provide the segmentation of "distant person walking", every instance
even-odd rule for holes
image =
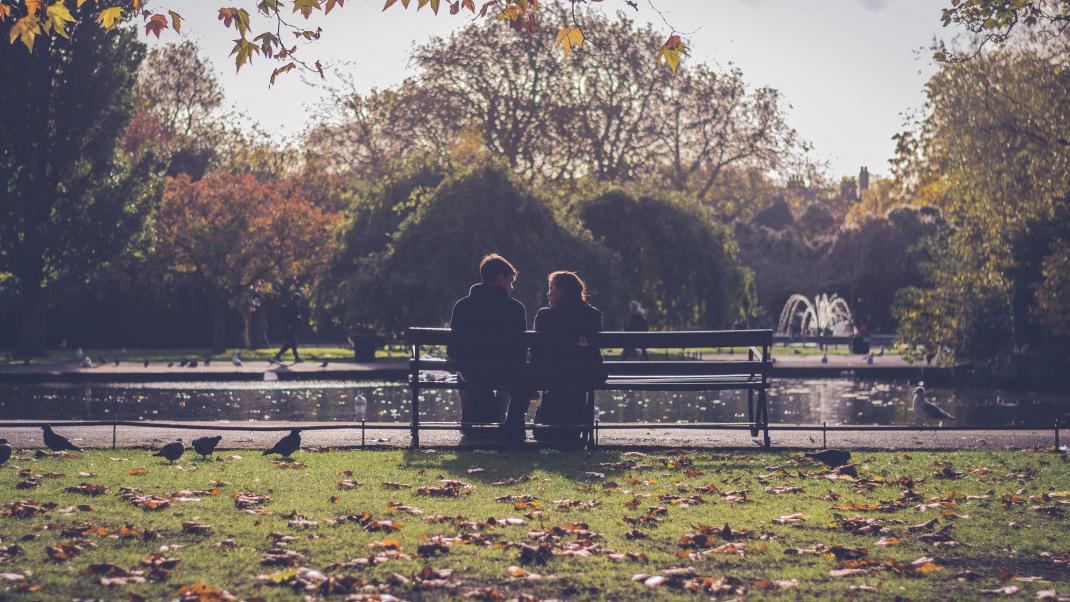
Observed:
[[[649,331],[649,324],[646,317],[646,310],[643,308],[638,300],[632,300],[629,305],[629,317],[626,327],[626,331],[641,332]],[[621,360],[627,360],[637,356],[636,348],[626,348],[622,350]],[[649,360],[646,348],[641,348],[641,356],[643,360]]]
[[[285,340],[282,346],[273,359],[278,362],[287,350],[292,350],[295,363],[303,362],[298,352],[297,333],[298,329],[305,324],[308,316],[306,303],[304,297],[298,292],[294,292],[289,301],[281,310],[285,331]]]

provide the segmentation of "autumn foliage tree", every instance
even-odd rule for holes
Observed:
[[[157,256],[164,265],[169,279],[196,283],[213,299],[215,304],[213,349],[220,350],[225,347],[225,316],[228,309],[243,315],[241,346],[249,346],[252,314],[265,298],[309,286],[329,259],[333,249],[333,232],[339,217],[313,204],[293,180],[260,181],[251,174],[236,175],[220,171],[195,182],[186,175],[180,175],[169,184],[157,220]]]

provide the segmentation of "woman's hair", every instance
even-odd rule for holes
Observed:
[[[561,270],[553,272],[549,276],[549,281],[557,286],[569,298],[586,302],[588,293],[586,284],[583,280],[576,272]]]

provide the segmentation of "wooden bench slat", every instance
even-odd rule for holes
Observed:
[[[663,332],[654,331],[640,332],[618,331],[602,331],[594,341],[600,348],[640,347],[650,349],[667,349],[683,348],[772,346],[773,332],[769,330],[736,330],[734,331],[685,331]],[[456,337],[461,337],[467,342],[477,341],[484,336],[489,341],[501,341],[503,337],[499,334],[488,334],[470,333],[456,334],[448,329],[440,328],[411,328],[408,332],[409,343],[423,345],[448,345]],[[526,343],[531,344],[541,335],[531,331],[522,334]]]
[[[610,375],[634,375],[671,376],[735,374],[758,374],[767,373],[771,366],[767,362],[746,360],[723,362],[701,361],[626,361],[610,360],[603,363]],[[523,366],[465,362],[437,358],[414,360],[410,361],[410,367],[419,370],[456,372],[468,369],[482,373],[496,373],[507,377],[511,375],[520,378],[543,378],[550,380],[561,371],[561,367],[527,365]]]

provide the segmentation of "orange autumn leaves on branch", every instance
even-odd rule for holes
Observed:
[[[325,66],[318,60],[306,60],[298,55],[299,46],[319,39],[322,32],[294,19],[297,14],[307,21],[317,13],[328,15],[335,8],[344,6],[345,0],[256,0],[255,11],[228,5],[214,7],[221,25],[238,33],[230,54],[238,71],[257,56],[275,61],[281,64],[272,70],[269,82],[274,85],[278,77],[299,68],[324,76]],[[112,30],[126,21],[141,21],[145,34],[160,38],[167,29],[181,34],[183,18],[179,12],[150,0],[35,0],[0,0],[0,24],[8,23],[8,43],[21,42],[31,53],[37,36],[52,35],[68,38],[68,25],[83,19],[90,19],[106,30]],[[538,31],[538,13],[543,8],[538,0],[385,0],[384,11],[399,3],[404,8],[415,7],[417,11],[427,6],[436,16],[445,5],[453,16],[466,10],[469,14],[504,21],[519,33],[534,34]],[[573,26],[559,29],[554,44],[568,57],[575,51],[584,49],[588,42],[582,25],[574,20]],[[658,51],[657,59],[675,72],[686,52],[686,47],[680,35],[674,31]],[[569,0],[570,5],[599,2],[603,0]],[[637,9],[636,3],[625,0],[626,4]]]

